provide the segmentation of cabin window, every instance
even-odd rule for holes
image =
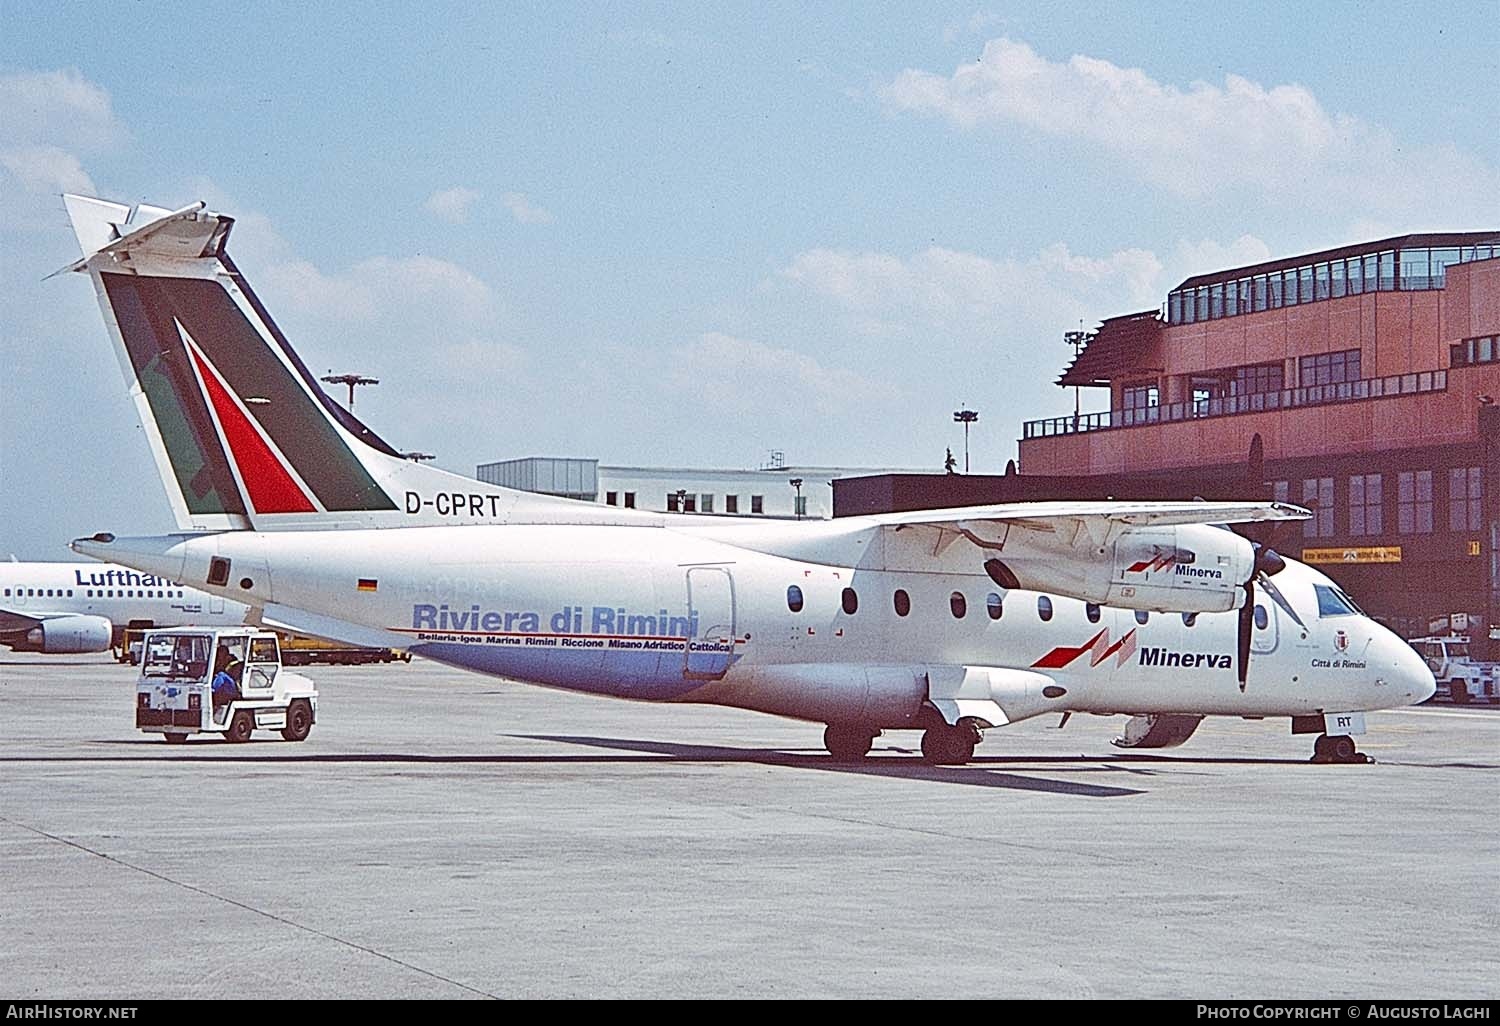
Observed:
[[[999,620],[1003,613],[1003,598],[997,593],[992,592],[987,595],[986,602],[987,612],[991,620]]]
[[[845,588],[842,593],[841,600],[842,609],[846,614],[851,615],[857,612],[858,604],[858,598],[853,588]]]
[[[950,609],[955,619],[963,619],[966,615],[966,601],[965,597],[961,592],[955,591],[950,595]]]
[[[894,610],[899,617],[906,617],[910,611],[910,599],[908,593],[904,590],[898,589],[894,592],[893,599]]]
[[[1138,624],[1145,625],[1149,619],[1149,612],[1144,610],[1135,610],[1135,618]]]
[[[787,592],[787,604],[790,611],[797,613],[803,609],[804,601],[803,594],[799,586],[793,585],[788,587]]]
[[[1039,618],[1044,622],[1051,621],[1053,614],[1053,605],[1050,597],[1042,595],[1037,598],[1037,610]]]
[[[1265,630],[1268,628],[1269,620],[1266,607],[1257,604],[1254,610],[1253,616],[1255,627],[1260,630]]]
[[[1090,623],[1098,623],[1101,613],[1100,606],[1094,603],[1087,603],[1085,607],[1086,616]]]

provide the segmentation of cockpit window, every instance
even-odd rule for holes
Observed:
[[[1318,601],[1319,617],[1325,617],[1351,615],[1360,615],[1358,608],[1339,590],[1333,587],[1322,585],[1313,585]]]

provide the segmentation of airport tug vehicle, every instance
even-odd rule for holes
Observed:
[[[317,692],[311,679],[283,668],[277,634],[248,627],[228,628],[181,628],[148,632],[144,640],[136,696],[136,726],[147,733],[162,733],[168,743],[183,743],[191,734],[218,733],[231,742],[246,742],[256,729],[276,729],[288,741],[305,741],[316,718]]]

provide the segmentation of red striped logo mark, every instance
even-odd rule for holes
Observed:
[[[1137,562],[1126,569],[1126,573],[1146,572],[1165,569],[1175,563],[1175,555],[1160,555],[1150,560]]]
[[[1031,668],[1048,669],[1059,669],[1067,667],[1087,652],[1092,655],[1088,666],[1094,667],[1113,655],[1117,657],[1116,666],[1123,666],[1137,650],[1136,630],[1132,629],[1123,637],[1111,646],[1108,641],[1109,630],[1105,628],[1101,630],[1083,646],[1074,647],[1058,646],[1033,664]]]
[[[239,406],[217,373],[183,331],[183,335],[221,429],[225,443],[239,472],[253,509],[259,513],[289,513],[316,512],[316,508],[300,485],[293,479],[287,468]]]

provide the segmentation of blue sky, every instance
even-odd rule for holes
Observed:
[[[982,413],[970,439],[974,472],[1003,470],[1024,420],[1071,411],[1072,396],[1052,383],[1070,356],[1062,332],[1157,304],[1188,274],[1403,232],[1500,228],[1499,3],[1014,4],[486,5],[41,4],[0,2],[0,555],[65,559],[67,538],[101,529],[155,534],[172,521],[86,281],[41,277],[78,256],[57,194],[67,190],[176,207],[200,198],[239,219],[230,250],[311,368],[379,376],[355,409],[394,445],[436,453],[442,466],[469,474],[477,461],[533,454],[592,456],[611,463],[755,467],[775,448],[796,463],[935,468],[963,436],[950,414],[964,402]]]

